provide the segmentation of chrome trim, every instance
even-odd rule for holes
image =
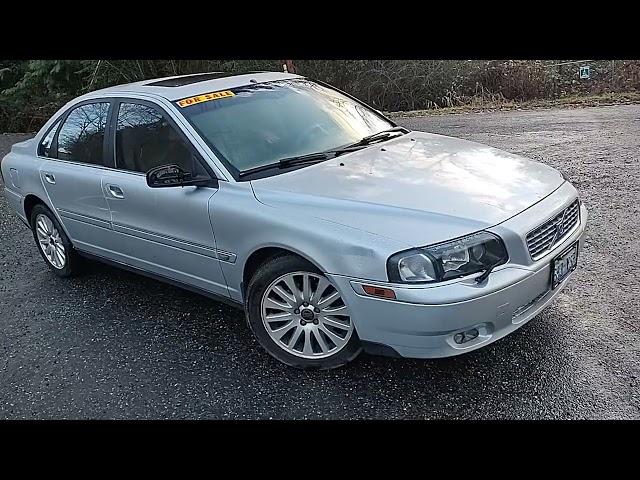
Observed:
[[[113,221],[113,230],[119,233],[129,235],[141,239],[157,243],[215,259],[229,263],[235,263],[237,256],[235,253],[229,252],[209,246],[192,242],[182,239],[122,224]]]
[[[217,258],[221,261],[232,264],[236,262],[237,256],[235,253],[224,251],[225,250],[216,249]]]
[[[71,160],[67,160],[36,155],[40,159],[46,161],[50,161],[92,168],[106,171],[111,172],[119,172],[142,176],[146,175],[145,173],[119,169],[102,165],[94,164],[83,162]]]
[[[110,221],[87,215],[74,212],[59,208],[56,209],[61,218],[78,221],[84,223],[110,230],[112,229],[111,223]]]
[[[520,306],[513,312],[512,316],[512,320],[514,320],[525,313],[536,304],[552,290],[548,289],[538,295],[528,303]]]

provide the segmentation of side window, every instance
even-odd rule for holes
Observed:
[[[59,159],[76,161],[86,163],[100,165],[104,165],[103,150],[103,143],[109,103],[105,102],[82,105],[71,112],[62,126],[58,135],[58,146],[57,153]]]
[[[38,155],[48,157],[50,157],[52,143],[56,132],[60,124],[60,119],[49,131],[45,136],[40,143],[38,147]]]
[[[177,164],[187,171],[191,172],[193,164],[193,155],[178,133],[158,110],[146,105],[130,103],[121,103],[118,112],[115,144],[116,154],[116,168],[145,173],[156,166],[171,164]]]

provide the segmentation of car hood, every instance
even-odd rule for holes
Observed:
[[[251,181],[254,192],[259,201],[270,206],[295,208],[297,212],[384,236],[412,246],[424,245],[463,235],[501,223],[548,196],[564,182],[561,174],[552,168],[516,155],[477,143],[441,135],[413,132],[401,137],[317,164],[275,176]]]

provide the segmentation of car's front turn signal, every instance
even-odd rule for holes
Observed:
[[[371,285],[362,285],[364,292],[368,295],[382,298],[395,299],[396,297],[394,290],[387,288]]]

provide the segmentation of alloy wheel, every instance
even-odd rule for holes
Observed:
[[[324,276],[308,272],[292,272],[281,276],[271,283],[264,293],[261,304],[262,320],[268,334],[282,349],[295,356],[306,358],[325,358],[335,354],[347,345],[354,329],[348,307],[336,289]]]
[[[38,214],[35,221],[36,227],[36,233],[40,247],[43,252],[45,257],[51,265],[58,269],[63,269],[66,263],[66,250],[59,232],[49,217],[43,214]]]

